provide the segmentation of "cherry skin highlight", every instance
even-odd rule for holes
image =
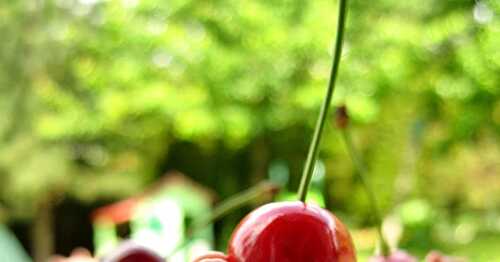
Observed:
[[[315,205],[295,201],[293,202],[278,202],[265,205],[253,211],[243,219],[233,233],[228,247],[227,262],[234,262],[356,262],[356,257],[351,238],[345,226],[330,212]]]

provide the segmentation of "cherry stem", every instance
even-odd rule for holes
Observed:
[[[332,67],[328,86],[315,128],[302,175],[298,193],[300,201],[305,202],[310,183],[311,182],[322,134],[335,87],[335,84],[338,72],[342,50],[345,23],[347,12],[347,0],[339,0],[338,9],[337,31],[336,36]]]
[[[168,258],[187,245],[192,239],[198,233],[207,226],[223,217],[233,211],[266,194],[269,194],[273,197],[280,189],[274,184],[268,181],[264,181],[242,192],[228,198],[214,208],[211,213],[195,220],[186,234],[186,238],[173,249],[167,257]]]
[[[271,194],[273,197],[278,190],[278,187],[272,183],[267,181],[263,181],[256,185],[229,198],[225,200],[214,208],[212,212],[207,216],[193,222],[192,228],[188,234],[192,234],[196,232],[231,212],[247,204],[251,201],[266,194]]]
[[[349,155],[356,169],[355,173],[362,184],[367,194],[368,198],[375,220],[377,227],[377,231],[379,236],[381,247],[381,252],[384,257],[388,256],[390,251],[389,246],[386,241],[383,235],[382,226],[382,218],[381,213],[377,204],[375,194],[370,185],[366,179],[367,170],[361,159],[360,155],[356,149],[354,145],[349,127],[345,126],[344,128],[340,128],[343,140],[346,146]]]

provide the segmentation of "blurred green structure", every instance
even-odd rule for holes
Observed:
[[[0,222],[0,261],[11,262],[30,262],[32,261],[23,248],[19,242],[9,229],[4,225]]]
[[[93,213],[95,253],[99,257],[107,254],[117,246],[119,242],[129,239],[134,243],[148,247],[164,257],[171,255],[169,261],[179,262],[190,261],[196,256],[213,248],[213,231],[211,226],[207,226],[193,238],[187,246],[171,254],[185,239],[189,223],[195,219],[205,216],[210,213],[214,195],[209,191],[198,185],[179,173],[170,172],[144,193],[98,209]],[[130,231],[126,236],[120,236],[118,230],[128,227]]]

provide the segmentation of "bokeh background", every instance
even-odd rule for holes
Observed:
[[[31,255],[43,250],[66,255],[77,245],[93,249],[90,215],[95,208],[140,193],[169,170],[177,170],[214,192],[218,202],[266,179],[280,181],[287,192],[296,190],[329,73],[337,9],[334,0],[262,0],[248,1],[214,0],[14,0],[0,3],[0,222],[12,231]],[[430,0],[410,1],[388,0],[369,1],[351,0],[349,6],[345,45],[333,107],[345,103],[351,114],[354,138],[369,169],[369,178],[387,220],[402,227],[401,247],[421,256],[431,249],[468,257],[473,261],[500,261],[500,27],[500,1]],[[319,156],[323,173],[316,181],[326,206],[349,225],[361,256],[372,253],[376,237],[370,207],[335,125],[328,124]],[[231,213],[214,224],[216,249],[224,250],[230,233],[241,217],[256,205],[249,205]]]

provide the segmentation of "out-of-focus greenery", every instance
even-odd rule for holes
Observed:
[[[275,163],[284,164],[289,175],[289,190],[295,190],[329,72],[336,9],[335,1],[319,0],[194,1],[190,0],[27,0],[0,2],[0,202],[9,219],[36,219],[35,211],[41,202],[71,197],[88,204],[101,199],[115,199],[137,193],[166,170],[176,168],[215,190],[224,198],[267,177],[267,170]],[[500,73],[500,1],[433,0],[411,1],[383,0],[370,2],[351,0],[345,47],[334,104],[347,103],[353,120],[354,135],[370,170],[370,178],[385,213],[398,214],[409,227],[402,240],[411,248],[421,243],[473,241],[476,232],[500,230]],[[354,170],[336,131],[330,127],[326,131],[320,156],[326,167],[325,193],[329,207],[353,226],[370,226],[370,209],[360,184],[351,176]],[[219,235],[225,240],[239,218],[240,213],[223,221]]]

